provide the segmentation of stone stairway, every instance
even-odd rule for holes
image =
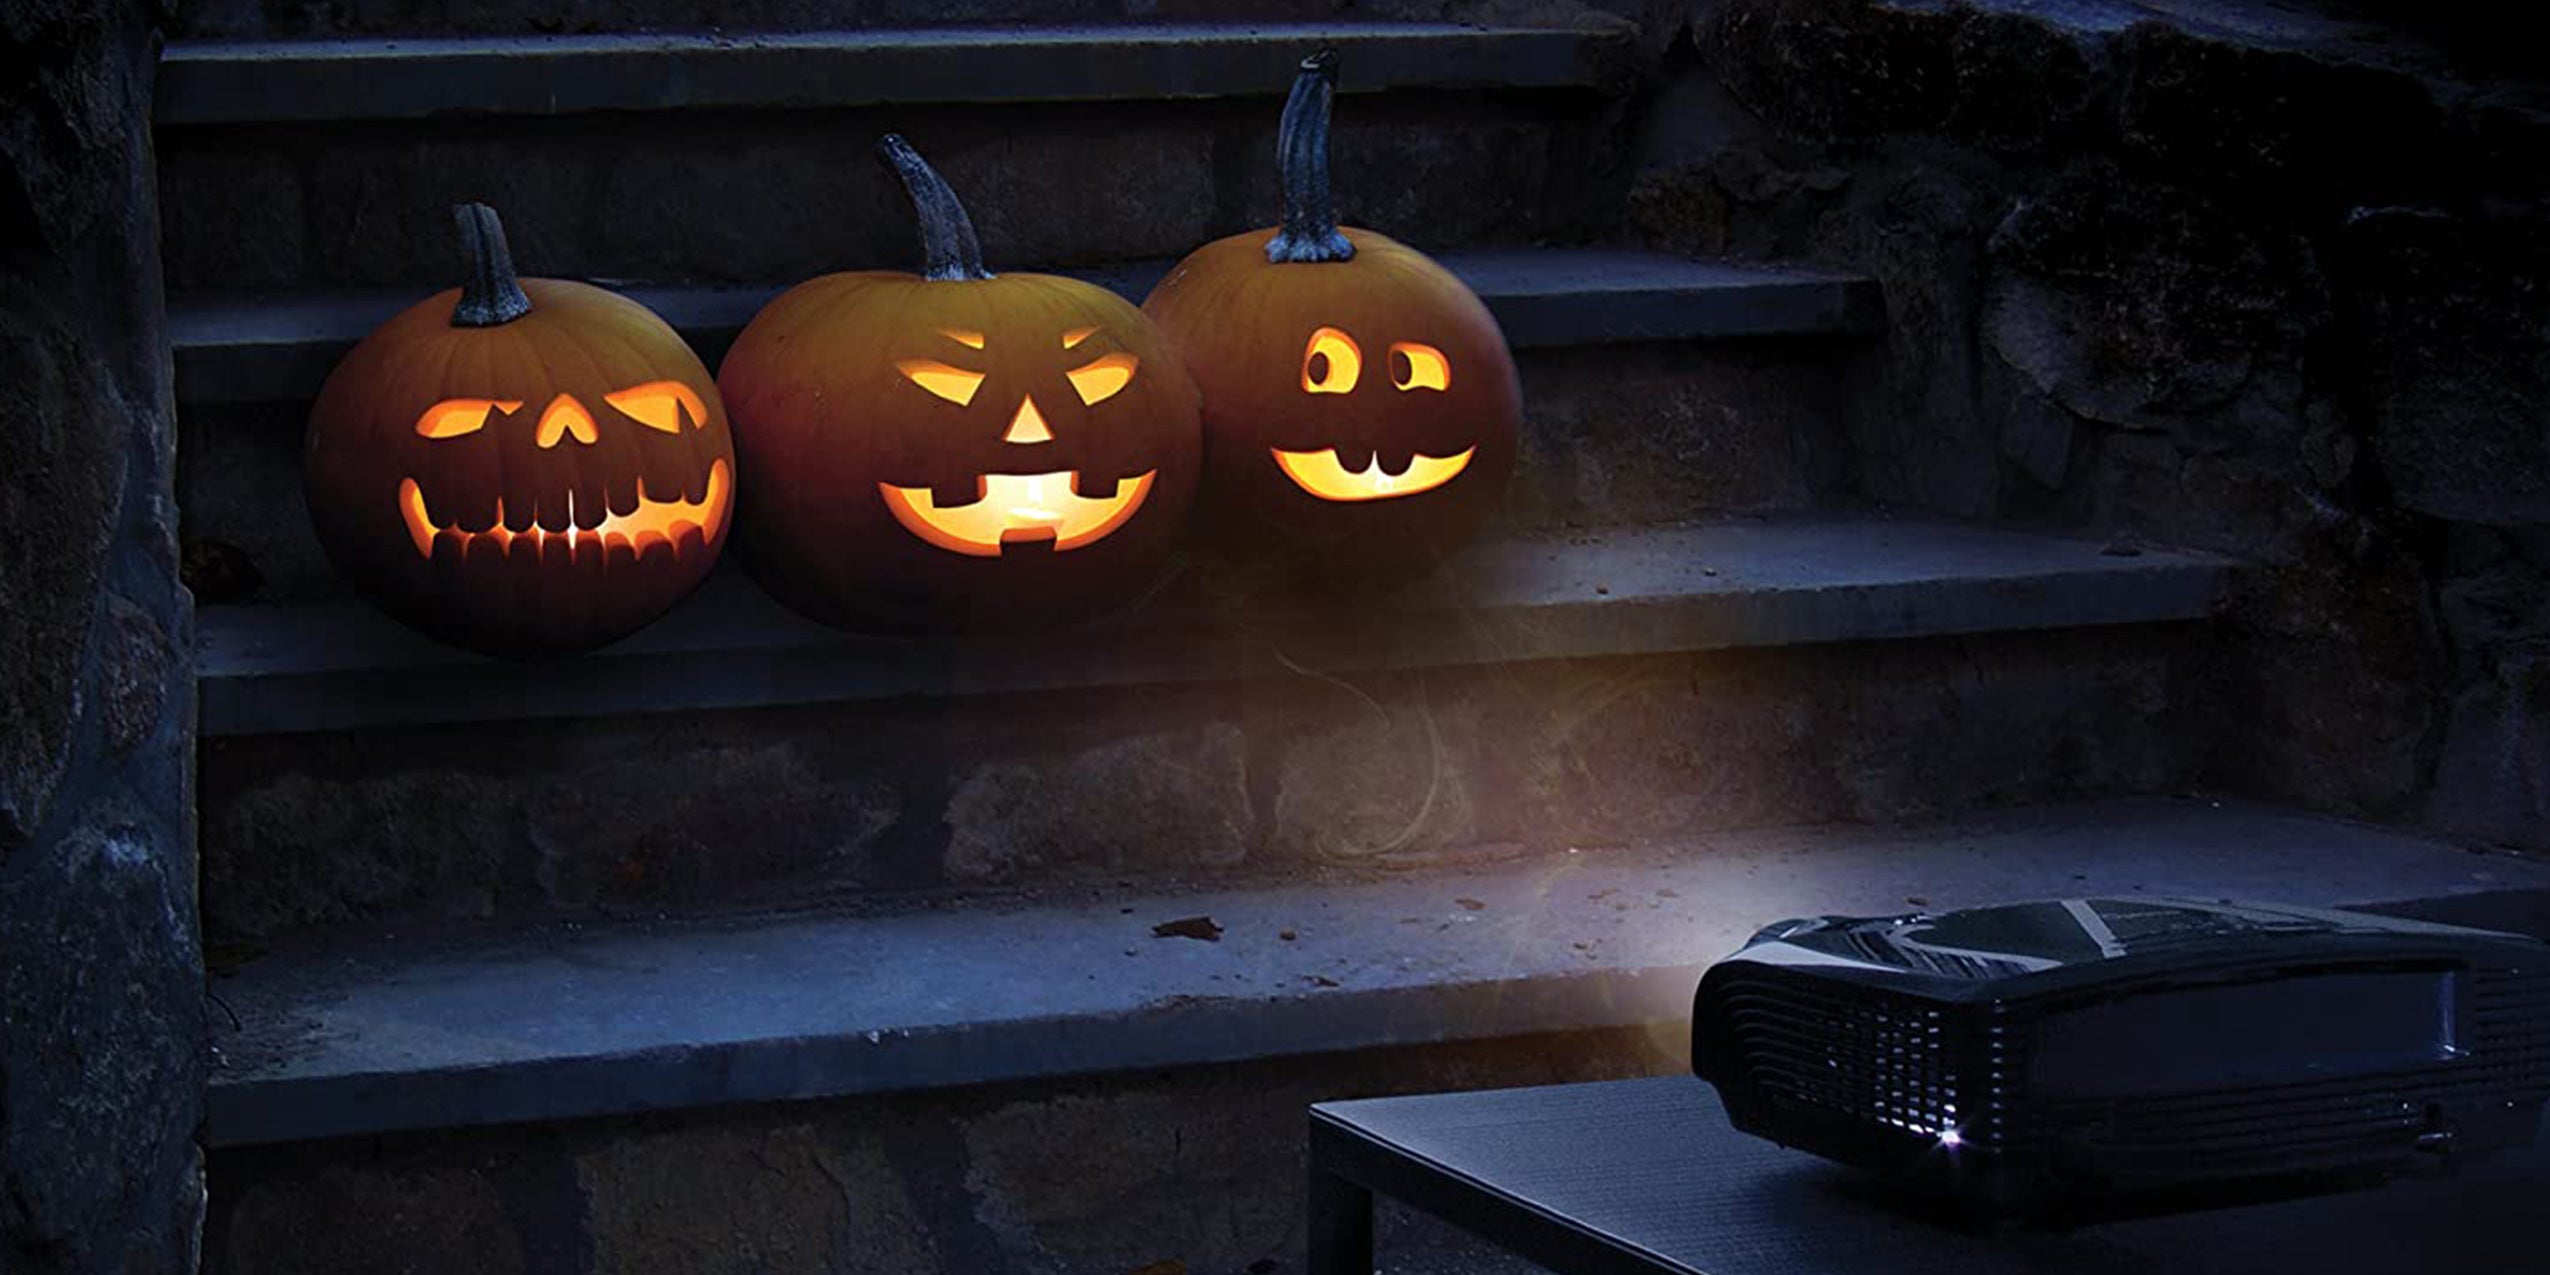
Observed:
[[[850,27],[823,5],[344,6],[286,27],[248,3],[200,6],[162,65],[159,142],[186,533],[198,567],[203,906],[225,1018],[211,1101],[211,1270],[1265,1272],[1297,1269],[1300,1108],[1342,1094],[1582,1078],[1678,1067],[1675,1026],[1698,967],[1774,916],[2086,890],[2264,893],[2334,904],[2550,886],[2531,868],[2346,825],[2193,801],[2183,704],[2202,680],[2206,623],[2244,579],[2233,560],[1867,510],[1849,413],[1884,301],[1864,278],[1673,259],[1619,247],[1645,44],[1628,20],[1553,7],[1525,26],[1333,19],[1313,5],[1137,6],[994,0],[956,16],[1051,27]],[[576,661],[506,665],[435,647],[342,598],[300,508],[297,456],[309,399],[337,355],[382,316],[447,281],[445,216],[456,198],[497,204],[524,270],[626,287],[716,357],[763,298],[814,272],[909,263],[908,224],[865,151],[889,127],[915,138],[965,195],[995,266],[1067,269],[1137,296],[1185,248],[1274,217],[1273,108],[1302,50],[1342,49],[1336,171],[1347,218],[1439,252],[1483,294],[1518,350],[1528,414],[1516,483],[1491,534],[1440,575],[1375,600],[1289,595],[1195,562],[1130,612],[1084,630],[912,645],[833,634],[785,614],[731,568],[653,629]],[[889,2],[862,22],[931,21]]]

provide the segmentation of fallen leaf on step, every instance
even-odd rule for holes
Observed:
[[[1454,901],[1458,906],[1466,910],[1473,911],[1483,910],[1487,906],[1485,902],[1474,898],[1462,897],[1457,897]]]
[[[1216,943],[1225,931],[1208,916],[1200,915],[1172,920],[1155,925],[1152,931],[1155,937],[1180,937]]]

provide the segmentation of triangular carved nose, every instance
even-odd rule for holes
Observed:
[[[1024,396],[1004,437],[1003,442],[1021,444],[1051,441],[1053,436],[1033,401],[1032,396]]]
[[[545,449],[557,446],[562,439],[571,435],[581,444],[591,445],[598,442],[598,429],[589,412],[571,394],[559,393],[545,408],[537,426],[536,439],[538,446]]]

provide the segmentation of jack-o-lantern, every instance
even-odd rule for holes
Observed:
[[[1511,474],[1520,419],[1520,390],[1512,358],[1492,316],[1477,296],[1438,263],[1384,235],[1338,226],[1330,198],[1327,140],[1336,58],[1326,51],[1305,60],[1282,117],[1277,149],[1286,202],[1284,224],[1228,237],[1190,253],[1143,303],[1185,360],[1203,395],[1206,448],[1205,506],[1229,539],[1247,548],[1291,552],[1338,571],[1432,562],[1469,538],[1493,511]]]
[[[743,534],[755,572],[781,601],[828,623],[894,631],[1037,628],[1086,617],[1119,603],[1154,577],[1167,557],[1196,485],[1200,448],[1197,390],[1140,310],[1101,287],[1062,277],[987,272],[970,220],[945,182],[901,137],[886,136],[877,154],[902,182],[919,222],[925,272],[849,272],[817,277],[772,300],[737,338],[718,374],[735,426],[747,503]]]
[[[469,282],[419,303],[382,324],[337,365],[313,406],[304,453],[308,503],[320,542],[349,583],[391,614],[441,639],[494,654],[524,656],[576,651],[609,642],[653,620],[692,590],[716,561],[736,498],[733,449],[718,391],[706,368],[672,327],[636,302],[582,282],[516,277],[495,211],[474,203],[456,208]]]

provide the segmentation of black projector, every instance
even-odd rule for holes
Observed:
[[[1773,924],[1704,975],[1695,998],[1693,1069],[1715,1086],[1736,1129],[1833,1159],[1895,1175],[1989,1219],[2124,1212],[2373,1180],[2437,1158],[2529,1144],[2550,1090],[2550,943],[2522,936],[2336,911],[2173,899],[2073,899],[1881,918],[1817,918]]]

